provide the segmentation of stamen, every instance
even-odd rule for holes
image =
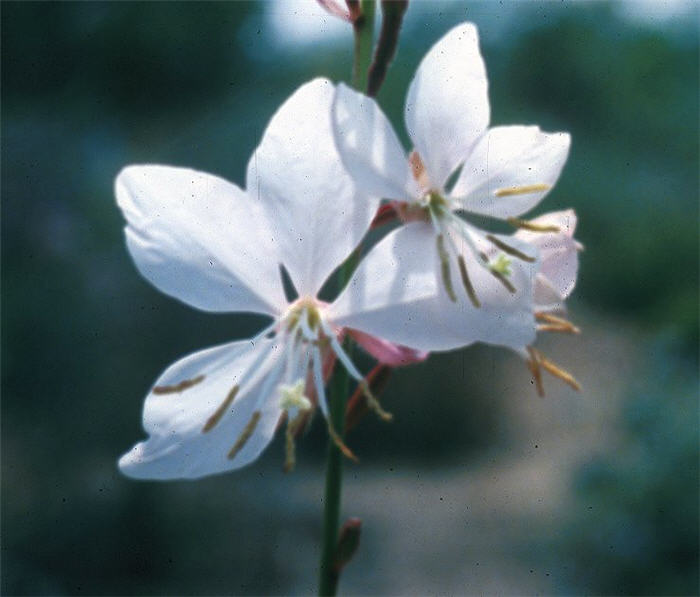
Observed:
[[[478,308],[482,307],[477,297],[472,284],[469,278],[466,267],[465,261],[462,255],[458,255],[458,263],[463,285],[474,307]]]
[[[513,294],[516,294],[516,289],[510,281],[500,271],[493,269],[488,269],[491,273],[507,290]]]
[[[546,358],[541,352],[534,348],[529,347],[530,354],[534,356],[538,365],[539,365],[550,374],[558,378],[577,391],[581,391],[581,387],[577,380],[568,372]]]
[[[578,334],[580,333],[580,329],[572,325],[566,326],[555,324],[540,324],[536,327],[538,332],[552,332],[557,333]]]
[[[300,411],[293,420],[288,421],[285,436],[285,461],[283,469],[285,473],[290,472],[294,469],[296,461],[295,454],[295,438],[297,433],[304,423],[306,419],[306,412]]]
[[[539,311],[535,313],[535,319],[551,324],[552,329],[543,329],[550,326],[544,325],[538,326],[538,330],[544,328],[540,331],[564,332],[571,334],[580,334],[581,330],[568,320],[550,313],[546,313],[543,311]]]
[[[487,239],[504,252],[510,255],[527,262],[532,263],[537,260],[533,257],[529,256],[522,252],[509,245],[500,239],[490,234],[486,235]]]
[[[328,420],[328,431],[329,435],[336,446],[341,452],[344,456],[355,462],[359,462],[359,460],[351,450],[347,446],[343,441],[341,437],[338,435],[329,419]]]
[[[345,444],[334,428],[328,411],[322,374],[320,353],[319,349],[315,346],[313,360],[313,373],[319,405],[326,419],[329,436],[344,456],[356,462],[359,460],[353,453]],[[334,351],[343,364],[349,360],[340,347],[332,331],[328,327],[323,320],[320,320],[321,326],[324,332],[329,338]],[[348,368],[348,372],[352,375],[352,373]]]
[[[202,433],[206,433],[212,429],[217,425],[224,415],[233,401],[239,390],[239,386],[235,385],[229,392],[225,399],[214,413],[206,422],[202,429]]]
[[[512,217],[506,219],[511,226],[535,232],[549,232],[556,233],[560,232],[560,227],[553,225],[544,225],[536,224],[533,222]]]
[[[152,393],[158,395],[175,393],[179,393],[200,383],[205,379],[205,375],[199,375],[192,379],[184,380],[176,384],[172,385],[156,386],[152,389]]]
[[[359,382],[359,386],[365,396],[369,409],[375,412],[383,421],[388,422],[393,421],[393,415],[383,409],[378,399],[371,392],[368,382],[364,379]]]
[[[545,395],[541,373],[541,371],[537,357],[535,353],[535,349],[529,346],[528,345],[527,350],[530,355],[530,360],[527,361],[527,365],[531,372],[534,380],[537,392],[540,397],[544,397]]]
[[[439,234],[436,239],[437,249],[441,264],[441,271],[444,287],[451,301],[457,302],[457,298],[452,285],[449,262],[449,256],[444,246],[444,238],[442,234]]]
[[[537,184],[511,187],[499,189],[495,191],[495,196],[502,197],[534,193],[546,191],[550,189],[551,185],[543,183],[539,183]]]
[[[236,441],[234,445],[228,453],[227,458],[232,461],[251,437],[261,417],[261,412],[256,410]]]

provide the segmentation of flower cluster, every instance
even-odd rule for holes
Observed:
[[[267,315],[271,322],[254,337],[193,353],[168,367],[155,382],[144,403],[143,425],[149,436],[119,459],[122,472],[137,478],[196,478],[245,466],[258,456],[286,420],[287,469],[294,465],[294,438],[317,406],[326,418],[329,434],[346,455],[353,457],[330,422],[324,386],[334,366],[342,367],[356,380],[371,410],[388,419],[365,378],[343,348],[342,339],[348,334],[381,362],[392,366],[424,359],[428,353],[484,342],[509,347],[524,356],[540,391],[543,369],[575,386],[575,380],[532,347],[538,331],[578,331],[558,314],[576,281],[578,244],[572,239],[576,220],[572,211],[547,214],[531,221],[518,218],[537,204],[555,184],[568,154],[569,136],[529,126],[489,127],[489,109],[486,74],[474,25],[462,24],[443,37],[423,59],[410,86],[404,116],[414,149],[407,156],[389,122],[373,99],[322,78],[301,86],[274,114],[248,164],[245,190],[218,177],[187,169],[154,165],[127,166],[115,182],[117,202],[126,219],[126,244],[140,273],[163,292],[198,309],[216,312],[252,312]],[[359,246],[371,224],[394,217],[402,223],[366,253],[343,289],[331,303],[319,299],[320,288]],[[469,213],[506,220],[519,230],[510,236],[482,231],[469,221]],[[282,274],[288,275],[297,297],[288,301]]]

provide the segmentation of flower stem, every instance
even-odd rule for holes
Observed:
[[[367,91],[368,81],[368,72],[372,59],[375,19],[375,0],[360,0],[360,15],[355,21],[353,25],[355,42],[354,49],[354,56],[352,76],[352,84],[354,88],[363,93]]]
[[[319,596],[335,596],[339,577],[339,572],[335,561],[338,537],[342,481],[342,454],[330,437],[328,442],[324,506],[323,539],[319,577]],[[359,0],[359,16],[353,24],[355,40],[352,79],[353,87],[362,92],[367,90],[368,72],[372,58],[375,15],[375,0]],[[349,388],[349,377],[344,367],[336,367],[329,392],[329,414],[332,425],[338,434],[343,438],[346,401]],[[358,258],[354,252],[341,269],[338,281],[340,291],[352,273]],[[346,352],[350,354],[349,340],[346,340]]]
[[[332,596],[336,594],[338,575],[335,569],[335,553],[338,540],[338,532],[341,496],[342,474],[342,453],[329,437],[327,457],[325,493],[324,505],[323,542],[320,571],[319,590],[319,596]],[[344,427],[345,399],[348,392],[348,375],[343,367],[337,367],[333,377],[329,395],[329,413],[333,426],[342,437]]]

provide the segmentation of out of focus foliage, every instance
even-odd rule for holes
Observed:
[[[645,373],[653,381],[634,384],[621,416],[621,440],[615,451],[602,454],[579,470],[574,486],[578,503],[573,510],[564,548],[575,567],[572,571],[574,586],[588,587],[595,593],[626,595],[693,595],[698,589],[698,483],[697,387],[697,368],[666,339],[653,345],[653,358],[648,361]]]
[[[290,521],[281,514],[262,529],[255,524],[285,500],[257,481],[267,471],[278,469],[280,445],[273,445],[257,469],[191,486],[138,484],[120,478],[115,458],[143,435],[138,416],[145,389],[168,363],[193,350],[252,334],[260,319],[198,313],[158,293],[137,275],[123,244],[121,217],[113,202],[112,179],[128,163],[158,162],[199,168],[242,184],[246,163],[275,107],[301,83],[315,76],[348,79],[351,45],[280,45],[264,14],[268,3],[80,3],[4,3],[2,7],[2,348],[3,594],[149,593],[283,592],[284,568],[272,545]],[[406,87],[424,51],[453,24],[470,18],[478,24],[489,75],[493,124],[536,123],[548,130],[571,130],[574,147],[560,182],[540,211],[574,206],[580,217],[579,239],[585,244],[575,310],[611,314],[616,327],[679,337],[681,358],[696,363],[698,334],[698,34],[693,22],[660,29],[621,19],[613,5],[525,3],[503,8],[500,3],[416,3],[410,5],[397,57],[378,98],[399,130]],[[691,381],[675,382],[676,370],[647,370],[635,382],[630,412],[620,425],[628,441],[623,452],[592,464],[576,488],[599,514],[600,536],[581,520],[571,533],[584,559],[598,565],[599,580],[587,580],[590,592],[648,592],[643,580],[654,569],[657,591],[670,592],[686,588],[692,566],[682,567],[697,539],[697,477],[687,454],[698,418]],[[501,410],[485,378],[494,350],[468,349],[397,375],[385,399],[402,416],[403,424],[357,431],[368,463],[385,456],[439,464],[458,450],[472,454],[493,445]],[[302,460],[320,461],[325,434],[319,424],[300,448]],[[216,517],[223,504],[246,512],[234,522],[250,544],[224,534],[229,522]],[[229,567],[235,549],[244,549],[250,566]],[[243,498],[262,486],[259,507]],[[183,506],[211,503],[211,511]],[[302,517],[302,530],[317,522]]]

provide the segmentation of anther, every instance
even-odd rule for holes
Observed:
[[[480,302],[477,297],[467,272],[465,261],[462,255],[458,255],[458,264],[463,284],[464,287],[472,303],[476,308],[480,308],[481,306]]]
[[[549,232],[556,233],[560,232],[560,227],[553,225],[541,225],[533,222],[512,217],[508,217],[507,221],[511,226],[535,232]]]
[[[527,362],[528,367],[533,377],[538,395],[541,397],[545,396],[544,388],[542,380],[541,371],[536,353],[534,348],[528,346],[527,348],[530,358]]]
[[[535,318],[539,321],[546,322],[538,326],[538,331],[546,331],[567,333],[574,334],[580,334],[580,329],[568,320],[545,312],[535,312]]]
[[[383,421],[388,422],[393,421],[393,415],[383,409],[378,399],[373,394],[370,389],[369,385],[366,380],[360,381],[360,386],[366,399],[369,409],[375,412]]]
[[[532,264],[536,259],[523,253],[494,236],[489,234],[490,235],[485,235],[487,239],[504,252],[512,256]]]
[[[504,274],[497,270],[489,267],[489,270],[494,277],[510,292],[515,295],[516,289],[510,281],[506,278]]]
[[[534,356],[538,365],[539,365],[545,370],[552,375],[563,381],[572,388],[577,391],[581,391],[581,387],[577,380],[568,372],[549,360],[540,352],[536,349],[529,347],[530,354]]]
[[[205,379],[205,375],[200,375],[192,379],[184,380],[174,385],[156,386],[153,388],[152,392],[159,395],[164,394],[179,393],[200,383]]]
[[[441,271],[444,287],[451,301],[456,302],[457,300],[452,284],[450,272],[449,260],[449,256],[444,246],[444,238],[442,234],[439,234],[436,239],[437,249],[441,264]]]
[[[295,438],[297,433],[304,423],[305,422],[307,413],[304,411],[300,411],[295,418],[288,422],[285,434],[285,461],[283,469],[285,473],[290,472],[294,469],[296,463],[295,450]]]
[[[509,187],[496,190],[494,195],[498,197],[503,197],[541,192],[549,190],[551,185],[543,183],[529,185]]]
[[[343,441],[341,437],[337,434],[329,419],[328,424],[328,431],[329,435],[336,446],[340,450],[343,455],[354,462],[358,462],[359,460]]]
[[[201,432],[205,433],[211,430],[217,425],[224,415],[233,401],[239,390],[239,386],[235,385],[229,392],[222,403],[206,422]]]
[[[248,422],[233,446],[226,456],[230,460],[234,459],[235,457],[245,445],[252,435],[260,419],[261,415],[261,411],[255,411]]]

